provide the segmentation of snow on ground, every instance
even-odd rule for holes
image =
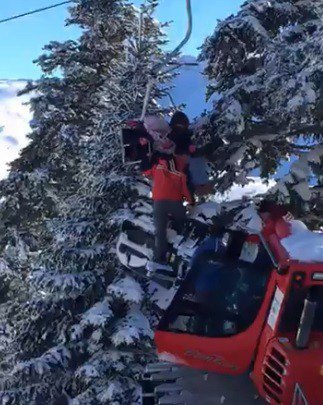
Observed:
[[[317,232],[311,232],[302,221],[294,220],[290,222],[291,226],[291,235],[281,240],[282,244],[289,254],[291,258],[305,262],[323,262],[323,233]]]
[[[259,405],[264,404],[264,401],[260,399],[256,400],[258,398],[255,388],[248,375],[236,377],[221,375],[213,373],[209,373],[206,378],[199,370],[189,370],[182,383],[184,389],[191,393],[191,397],[187,400],[186,404],[189,405],[201,404],[206,405],[215,405],[219,404],[230,405]]]
[[[23,104],[29,101],[30,96],[17,97],[17,92],[21,90],[25,87],[26,83],[25,81],[20,81],[0,80],[0,179],[5,177],[7,172],[7,164],[17,158],[21,149],[27,145],[28,141],[25,135],[30,131],[29,122],[31,119],[31,114],[28,106]]]
[[[191,405],[199,404],[208,405],[215,405],[219,404],[230,405],[257,405],[264,404],[264,401],[258,398],[255,387],[247,374],[238,377],[234,377],[201,371],[169,363],[165,362],[152,364],[147,367],[156,382],[160,382],[155,391],[159,398],[159,404],[172,405],[170,404]],[[165,381],[175,380],[175,382],[167,382]]]

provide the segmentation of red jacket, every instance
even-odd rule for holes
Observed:
[[[158,163],[153,166],[153,168],[143,173],[145,175],[153,178],[153,187],[152,192],[154,201],[164,200],[181,201],[184,199],[190,204],[193,204],[193,199],[188,189],[187,184],[187,176],[183,173],[176,170],[175,165],[173,160],[167,162],[166,160],[160,159]]]

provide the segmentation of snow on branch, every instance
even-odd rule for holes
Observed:
[[[0,257],[0,276],[14,276],[15,274],[15,273],[9,266],[9,265],[6,260]]]
[[[107,294],[117,298],[120,298],[126,302],[134,304],[139,304],[143,301],[144,293],[139,283],[135,281],[132,277],[127,276],[109,285],[107,289]]]
[[[88,326],[90,325],[94,327],[104,327],[113,317],[113,312],[110,306],[109,299],[105,299],[101,302],[97,302],[94,306],[84,313],[80,322],[82,326]]]
[[[41,356],[41,357],[18,363],[13,370],[13,374],[23,374],[27,376],[37,375],[41,376],[49,372],[53,372],[58,369],[65,368],[67,367],[69,362],[71,359],[71,355],[68,349],[63,346],[55,347],[51,349]]]
[[[30,277],[31,283],[40,289],[45,290],[52,292],[65,293],[74,294],[83,292],[87,288],[95,283],[96,279],[95,274],[89,271],[77,274],[60,274],[53,271],[39,270],[32,273]]]
[[[295,206],[301,206],[303,214],[313,206],[311,184],[322,184],[322,151],[323,121],[323,44],[322,40],[323,20],[323,10],[320,2],[297,2],[278,0],[251,0],[242,5],[238,13],[219,23],[213,35],[207,39],[202,49],[201,59],[206,61],[206,73],[211,84],[209,94],[217,93],[213,107],[204,126],[198,128],[199,138],[211,139],[215,144],[220,137],[225,143],[212,158],[218,191],[222,192],[231,187],[234,182],[245,181],[246,175],[251,175],[251,170],[258,169],[263,178],[269,179],[285,168],[306,150],[309,154],[291,166],[288,181],[283,179],[276,186],[275,193],[280,200],[290,202]],[[304,148],[302,140],[309,137],[313,139],[312,143]]]
[[[113,343],[116,347],[129,346],[133,346],[140,343],[150,342],[153,338],[154,334],[151,328],[148,320],[138,308],[137,306],[133,306],[128,313],[126,317],[117,322],[115,328],[115,332],[112,334],[111,339]]]
[[[92,378],[103,377],[109,373],[119,373],[126,374],[128,368],[133,364],[134,358],[133,353],[125,353],[119,352],[115,350],[107,350],[103,352],[98,351],[85,363],[76,370],[76,376],[79,378],[90,379]]]
[[[142,389],[140,384],[136,383],[132,380],[128,378],[118,378],[120,379],[115,378],[110,380],[107,387],[98,394],[98,400],[102,403],[108,403],[115,404],[122,403],[125,397],[131,396],[131,404],[135,405],[137,404],[141,404],[142,398],[141,400]]]
[[[69,399],[69,405],[88,405],[89,403],[102,404],[109,404],[114,405],[125,404],[140,405],[142,402],[142,387],[132,379],[125,377],[116,377],[112,378],[96,379],[96,384],[92,387],[86,390],[76,397]]]

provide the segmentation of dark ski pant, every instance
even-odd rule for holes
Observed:
[[[165,263],[167,254],[168,247],[167,234],[167,228],[168,224],[169,216],[174,220],[174,227],[176,231],[180,233],[184,225],[186,216],[186,211],[182,201],[162,200],[154,201],[154,214],[155,236],[155,242],[154,261],[161,263]]]

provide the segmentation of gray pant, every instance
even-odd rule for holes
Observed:
[[[182,201],[160,200],[154,202],[154,214],[155,236],[155,243],[154,260],[157,262],[162,263],[166,262],[166,257],[168,248],[167,233],[167,229],[169,217],[170,215],[174,221],[174,227],[176,231],[180,233],[182,229],[185,222],[186,216],[186,211],[183,205]]]

